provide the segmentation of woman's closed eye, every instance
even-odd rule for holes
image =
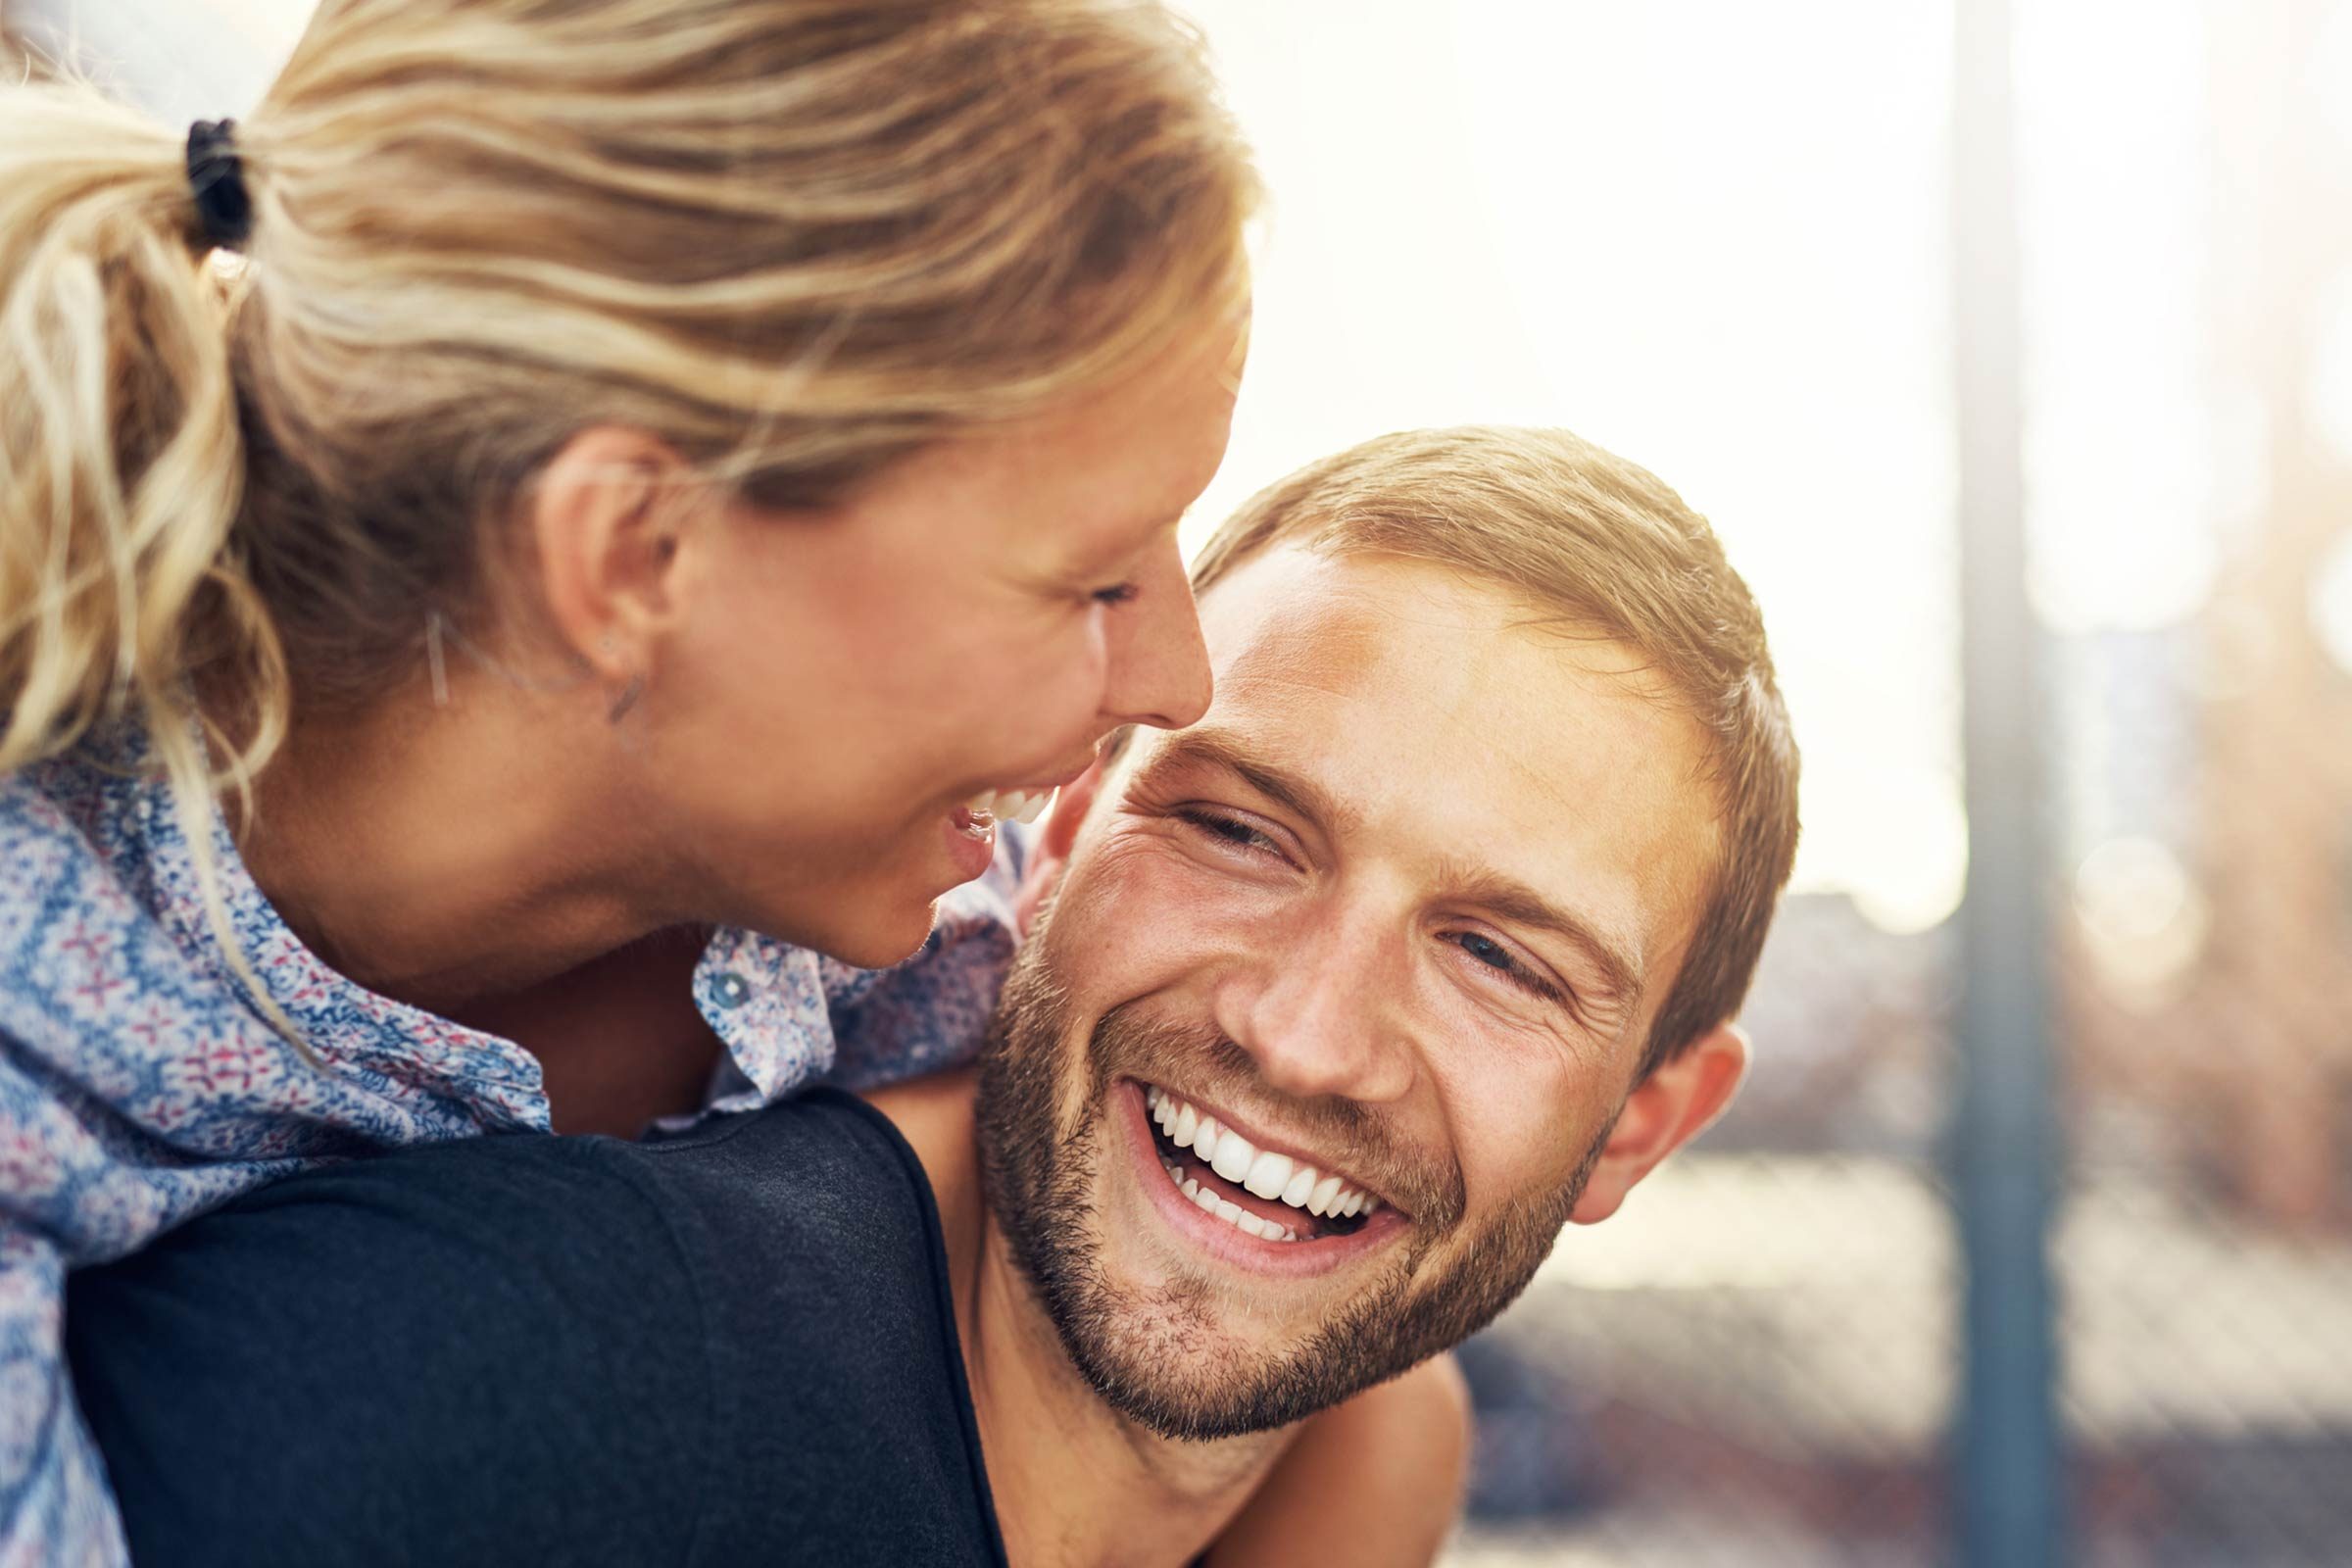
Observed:
[[[1089,596],[1096,603],[1111,607],[1131,602],[1137,595],[1139,590],[1136,584],[1131,581],[1094,589]]]

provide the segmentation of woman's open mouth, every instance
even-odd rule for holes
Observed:
[[[962,816],[972,821],[990,823],[1010,821],[1027,824],[1036,822],[1051,806],[1058,790],[1056,784],[1037,787],[985,791],[957,809]]]
[[[985,872],[993,858],[998,824],[1008,821],[1033,822],[1043,815],[1056,795],[1055,786],[1038,788],[985,791],[970,801],[948,810],[945,826],[948,850],[960,881],[967,881]]]
[[[993,858],[997,827],[1002,822],[1033,822],[1043,815],[1056,796],[1056,787],[1050,785],[1036,788],[985,791],[965,804],[952,808],[947,813],[945,826],[950,856],[963,882],[983,874]]]

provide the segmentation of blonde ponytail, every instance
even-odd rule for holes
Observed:
[[[220,786],[245,786],[283,734],[288,679],[270,616],[242,568],[233,534],[244,483],[244,455],[227,354],[223,287],[202,257],[180,142],[84,86],[47,83],[0,90],[0,776],[68,750],[95,725],[128,715],[141,720],[181,800],[208,805]],[[191,687],[215,685],[233,694],[233,726],[192,731]]]
[[[217,872],[213,805],[225,789],[249,807],[252,782],[285,733],[292,689],[278,639],[234,540],[246,464],[225,339],[225,302],[220,277],[206,266],[181,144],[85,86],[64,83],[0,89],[0,778],[71,749],[95,727],[128,716],[140,723],[194,858],[209,922],[229,964],[267,1018],[306,1059],[316,1059],[261,984],[230,926]]]

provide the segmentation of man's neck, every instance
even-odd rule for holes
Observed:
[[[1021,1565],[1102,1565],[1106,1568],[1155,1568],[1192,1562],[1237,1513],[1282,1450],[1284,1434],[1187,1444],[1160,1437],[1111,1410],[1079,1374],[1026,1277],[1014,1263],[1002,1231],[987,1221],[969,1276],[956,1280],[957,1321],[996,1507],[1010,1560]]]
[[[1072,1363],[1047,1312],[982,1200],[972,1120],[972,1074],[961,1072],[879,1092],[871,1099],[899,1127],[926,1168],[940,1211],[956,1309],[956,1323],[998,1518],[1012,1562],[1031,1568],[1103,1564],[1103,1568],[1170,1568],[1192,1562],[1235,1516],[1287,1446],[1287,1431],[1213,1442],[1185,1443],[1160,1437],[1116,1412],[1099,1396]]]

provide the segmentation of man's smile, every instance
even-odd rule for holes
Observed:
[[[1111,1093],[1150,1199],[1176,1231],[1215,1256],[1256,1272],[1303,1276],[1323,1273],[1378,1250],[1409,1229],[1409,1219],[1341,1170],[1324,1171],[1307,1156],[1262,1148],[1237,1131],[1213,1107],[1137,1080],[1121,1079]]]
[[[1337,1171],[1326,1174],[1305,1158],[1255,1145],[1216,1113],[1156,1086],[1147,1086],[1146,1100],[1170,1163],[1171,1176],[1202,1208],[1217,1212],[1249,1234],[1289,1241],[1354,1232],[1357,1220],[1381,1207],[1381,1200]],[[1251,1197],[1268,1201],[1264,1208],[1248,1200]],[[1217,1180],[1204,1187],[1195,1181],[1213,1177]],[[1308,1223],[1309,1215],[1324,1221],[1320,1226]]]

